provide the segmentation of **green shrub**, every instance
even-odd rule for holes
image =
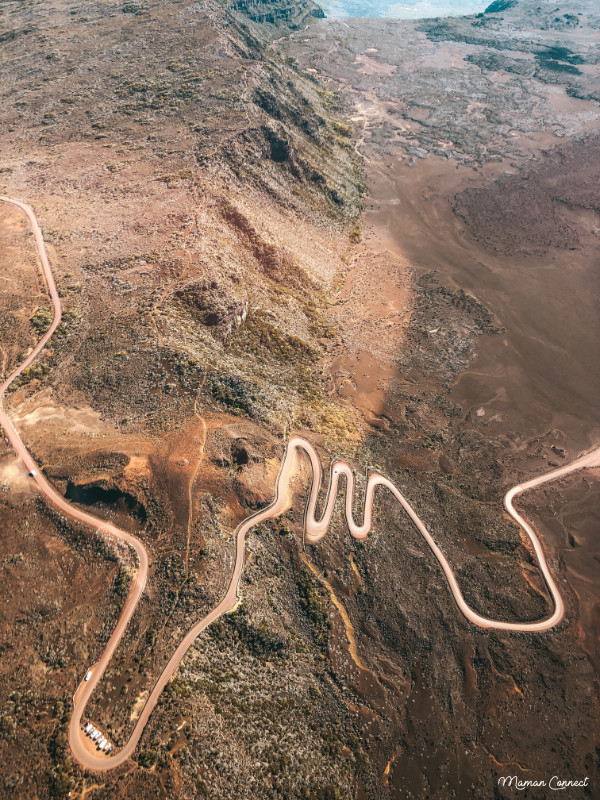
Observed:
[[[139,759],[139,765],[147,769],[153,766],[156,762],[157,758],[157,754],[156,750],[152,749],[148,749],[140,754]]]
[[[54,313],[52,308],[44,306],[37,309],[36,310],[30,321],[32,325],[38,334],[42,335],[47,332],[51,325],[54,317]]]

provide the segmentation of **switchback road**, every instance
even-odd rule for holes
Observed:
[[[548,567],[540,539],[532,527],[514,508],[513,499],[524,492],[582,469],[600,465],[600,447],[571,463],[516,486],[507,493],[504,500],[506,510],[526,534],[536,555],[553,603],[553,613],[540,621],[524,623],[489,619],[475,612],[465,601],[451,566],[423,522],[405,497],[388,479],[377,473],[368,475],[362,524],[355,523],[353,516],[355,485],[354,473],[347,463],[339,461],[332,462],[324,512],[319,520],[315,514],[323,477],[320,458],[309,441],[293,436],[288,442],[275,487],[275,499],[269,506],[246,519],[235,531],[236,552],[235,565],[226,595],[214,609],[188,631],[159,677],[141,712],[130,738],[123,747],[107,756],[101,753],[92,753],[86,748],[81,723],[89,699],[102,677],[144,590],[148,571],[147,550],[139,539],[109,523],[84,512],[66,501],[41,474],[1,404],[2,397],[12,382],[31,364],[47,343],[61,320],[61,307],[41,231],[31,208],[21,201],[0,197],[24,211],[31,223],[42,268],[54,310],[54,319],[49,329],[29,355],[0,387],[0,422],[8,439],[47,501],[68,518],[86,525],[116,541],[124,542],[137,553],[138,568],[116,626],[97,663],[92,667],[89,682],[82,681],[74,696],[74,706],[69,728],[69,742],[73,755],[83,767],[99,771],[111,769],[128,760],[134,752],[147,722],[164,688],[199,633],[238,602],[238,590],[244,564],[246,534],[260,522],[276,517],[287,508],[291,479],[296,470],[298,453],[303,453],[310,462],[312,474],[309,499],[304,520],[306,541],[317,543],[327,533],[341,479],[345,480],[345,513],[350,534],[357,539],[365,539],[372,527],[372,512],[375,489],[381,485],[393,494],[424,538],[441,566],[457,606],[468,621],[482,628],[533,633],[548,630],[558,624],[564,615],[564,602]]]

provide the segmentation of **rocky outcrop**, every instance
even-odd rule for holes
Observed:
[[[300,2],[294,2],[290,0],[234,0],[230,8],[241,11],[254,22],[275,24],[279,22],[285,22],[293,28],[298,28],[309,16],[324,17],[322,9],[310,0],[300,0]]]
[[[248,302],[246,298],[239,299],[228,294],[215,280],[201,282],[189,285],[180,290],[176,294],[204,325],[211,328],[216,335],[224,341],[231,333],[242,325],[246,319],[248,312]]]

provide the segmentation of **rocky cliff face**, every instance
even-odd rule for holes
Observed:
[[[254,22],[275,24],[284,23],[292,29],[298,29],[310,17],[323,18],[324,14],[321,8],[311,0],[299,0],[299,2],[291,2],[284,0],[234,0],[229,7],[241,12]]]

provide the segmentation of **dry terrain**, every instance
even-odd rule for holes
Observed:
[[[598,13],[591,1],[572,6],[503,1],[497,11],[457,21],[321,20],[312,3],[145,2],[5,2],[0,37],[2,72],[0,191],[33,204],[46,238],[66,314],[41,359],[25,374],[4,404],[44,473],[67,498],[141,536],[152,560],[146,594],[88,711],[117,745],[125,741],[157,676],[186,630],[221,600],[232,570],[234,526],[270,501],[286,440],[293,431],[310,438],[326,458],[344,455],[360,472],[375,464],[413,501],[455,570],[467,601],[481,614],[523,622],[545,616],[549,601],[530,549],[500,505],[505,489],[599,444],[599,276]],[[67,523],[43,505],[4,439],[0,440],[0,564],[6,599],[0,617],[0,796],[14,798],[271,798],[474,798],[515,795],[496,786],[498,776],[589,778],[588,797],[598,794],[599,546],[599,471],[587,471],[527,495],[521,506],[538,527],[565,598],[567,617],[555,631],[533,635],[480,631],[459,616],[436,561],[392,500],[381,494],[374,532],[363,545],[347,537],[341,514],[335,514],[331,534],[316,547],[302,545],[303,483],[284,518],[258,526],[249,538],[241,606],[199,636],[150,719],[134,761],[106,775],[84,774],[70,757],[65,735],[74,690],[109,638],[132,575],[89,531]],[[50,309],[25,219],[3,206],[0,362],[7,373],[50,325]]]

